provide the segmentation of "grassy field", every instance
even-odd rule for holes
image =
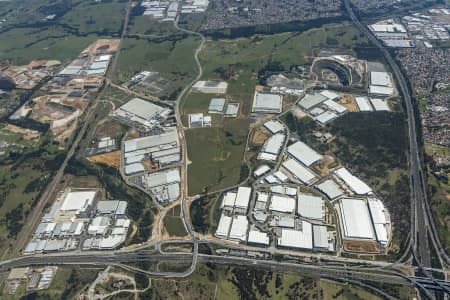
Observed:
[[[164,227],[167,233],[171,236],[175,236],[182,237],[187,235],[183,222],[180,215],[180,206],[178,205],[171,209],[166,215],[164,219]]]
[[[188,172],[189,194],[194,195],[207,191],[209,192],[221,189],[237,184],[240,180],[241,167],[245,148],[248,129],[248,120],[242,119],[227,120],[221,128],[202,128],[186,131],[187,146],[188,156],[191,163],[188,167]]]
[[[21,297],[30,297],[24,299],[72,299],[79,293],[86,290],[87,286],[95,279],[98,273],[102,269],[89,267],[59,267],[55,276],[49,288],[45,290],[33,292],[26,292],[26,281],[22,282],[16,294],[17,295],[9,295],[0,290],[0,298],[5,300],[22,299]]]
[[[0,34],[0,61],[4,61],[8,60],[15,64],[26,64],[35,59],[55,59],[63,61],[67,61],[77,57],[80,52],[91,43],[97,39],[97,35],[76,36],[70,35],[58,27],[53,28],[42,29],[36,28],[16,28]]]
[[[153,279],[153,283],[152,287],[145,295],[141,295],[141,299],[216,299],[220,300],[237,299],[273,299],[278,300],[287,299],[353,299],[376,300],[380,298],[362,289],[351,286],[345,286],[321,281],[317,278],[300,276],[295,274],[285,273],[277,273],[258,270],[251,270],[225,266],[203,265],[199,265],[194,274],[187,278],[182,280],[164,279]],[[340,293],[334,298],[336,293]]]
[[[57,145],[53,144],[49,136],[44,136],[40,142],[36,143],[32,146],[24,147],[19,154],[18,152],[11,152],[2,157],[0,161],[0,189],[2,192],[0,196],[0,257],[3,255],[16,236],[28,214],[37,200],[40,192],[45,187],[53,172],[57,169],[65,154],[57,150]]]
[[[117,69],[116,81],[122,83],[127,81],[138,72],[147,70],[160,72],[163,77],[171,81],[170,86],[166,93],[171,100],[171,94],[178,90],[180,90],[195,76],[196,68],[193,57],[194,49],[198,46],[199,42],[197,38],[191,37],[178,37],[173,40],[155,41],[143,39],[128,38],[123,41],[122,49]]]
[[[439,177],[434,174],[435,171],[439,169],[434,167],[433,161],[440,157],[443,158],[450,156],[450,148],[441,146],[429,144],[425,144],[425,153],[431,157],[426,159],[428,168],[427,180],[428,186],[428,192],[430,199],[430,205],[432,209],[436,225],[438,229],[440,238],[443,245],[450,252],[450,183],[448,180],[449,170],[444,168],[442,173],[448,177],[446,181],[443,176]]]
[[[135,16],[130,20],[129,31],[129,35],[148,35],[153,37],[157,37],[170,35],[178,32],[171,22],[157,22],[152,20],[147,16]]]
[[[122,1],[100,2],[96,2],[86,1],[72,9],[59,20],[59,24],[64,24],[77,29],[78,33],[81,34],[96,33],[102,35],[119,35],[121,29],[123,16],[125,12],[126,2]]]

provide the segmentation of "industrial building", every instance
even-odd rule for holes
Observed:
[[[378,98],[371,98],[370,101],[372,105],[376,112],[377,111],[390,111],[390,108],[388,103],[387,100]]]
[[[97,249],[105,249],[103,241],[109,240],[113,237],[117,242],[106,249],[112,249],[117,247],[125,240],[130,223],[130,220],[126,216],[127,202],[116,200],[102,200],[97,202],[98,190],[76,189],[76,190],[68,188],[60,194],[48,213],[46,213],[37,227],[30,242],[29,242],[22,253],[27,254],[42,253],[73,250],[79,248],[81,242],[83,242],[83,249],[92,249],[84,244],[86,240],[93,239],[98,241]]]
[[[316,177],[313,172],[299,163],[294,159],[289,159],[284,162],[283,163],[282,165],[295,179],[300,181],[305,184],[311,184],[314,180]]]
[[[270,139],[267,139],[263,146],[261,151],[258,156],[258,159],[272,162],[276,161],[280,152],[286,137],[284,134],[278,133],[268,138]]]
[[[320,123],[320,124],[324,125],[339,117],[339,115],[332,111],[326,111],[321,114],[315,117],[314,119]]]
[[[323,221],[325,216],[325,205],[324,201],[321,197],[310,194],[300,193],[297,199],[297,211],[299,215],[305,218],[317,221]]]
[[[277,243],[278,247],[284,247],[291,248],[313,250],[313,239],[312,224],[305,221],[301,221],[301,229],[294,229],[280,228]]]
[[[331,239],[326,226],[318,225],[313,225],[313,246],[315,250],[323,251],[327,251],[331,252],[334,251],[334,243],[333,239]]]
[[[355,194],[360,195],[372,194],[372,189],[364,182],[349,172],[346,168],[342,167],[334,172],[336,176],[342,180]]]
[[[383,204],[380,199],[374,198],[368,198],[368,205],[374,227],[377,240],[382,248],[386,246],[389,240],[389,233],[388,226],[390,226],[389,215]]]
[[[371,72],[370,73],[370,77],[369,94],[373,95],[386,96],[390,96],[394,94],[394,86],[391,77],[390,73],[386,72],[377,72],[373,71]]]
[[[172,163],[177,162],[181,159],[181,150],[178,144],[178,135],[176,130],[170,130],[172,131],[163,132],[158,134],[141,137],[134,139],[128,140],[123,143],[123,156],[125,160],[124,171],[126,175],[131,175],[137,173],[144,172],[145,170],[144,166],[141,161],[145,158],[149,159],[154,163],[158,163],[161,167]]]
[[[270,239],[267,233],[266,232],[262,232],[256,229],[251,229],[248,234],[248,238],[247,242],[250,244],[252,244],[268,246],[270,242]]]
[[[294,213],[295,211],[296,203],[296,199],[293,197],[284,196],[280,195],[272,195],[270,201],[270,205],[269,210],[277,212],[286,213]]]
[[[225,103],[226,103],[226,99],[222,98],[212,98],[208,109],[208,113],[214,114],[220,114],[224,113]]]
[[[255,177],[259,177],[265,174],[271,170],[269,166],[265,165],[263,165],[259,167],[253,172],[255,173],[253,173]]]
[[[371,218],[367,204],[366,199],[348,198],[341,198],[338,203],[338,209],[340,214],[341,220],[341,225],[344,238],[367,240],[375,240],[376,238],[373,227]]]
[[[236,215],[232,217],[232,222],[228,238],[230,240],[239,242],[243,242],[247,241],[248,224],[248,220],[246,216],[240,215]]]
[[[205,93],[214,94],[225,94],[227,90],[228,85],[226,82],[208,81],[198,81],[193,85],[192,90],[195,92]]]
[[[355,100],[359,110],[363,112],[366,112],[373,111],[373,108],[367,97],[362,96],[360,97],[355,97]]]
[[[155,200],[161,203],[166,204],[173,201],[177,200],[180,196],[180,173],[178,168],[175,168],[166,170],[147,174],[142,176],[142,182],[144,187],[152,196]]]
[[[248,208],[252,190],[250,187],[239,187],[236,195],[236,199],[234,205],[235,209],[241,210],[241,211],[245,213],[246,212]]]
[[[228,117],[237,117],[239,109],[239,103],[229,103],[226,105],[225,116]]]
[[[268,130],[273,134],[275,134],[283,131],[284,129],[284,127],[282,123],[278,121],[274,120],[270,120],[270,121],[264,123],[264,127]]]
[[[327,196],[330,200],[332,200],[344,194],[344,192],[335,181],[331,179],[328,179],[323,182],[317,185],[317,189]]]
[[[309,110],[327,100],[328,98],[325,96],[319,93],[315,93],[313,94],[309,94],[305,95],[303,99],[299,102],[299,106],[304,109],[307,110]]]
[[[320,161],[323,157],[314,150],[304,143],[300,141],[297,141],[297,142],[289,146],[287,149],[288,154],[295,159],[303,164],[308,167]]]
[[[217,229],[216,228],[215,236],[219,238],[226,239],[228,238],[229,231],[231,226],[232,218],[223,214],[222,214],[219,221]]]
[[[171,110],[162,107],[147,101],[138,98],[134,98],[117,109],[110,114],[111,117],[125,124],[138,129],[143,127],[147,128],[152,128],[156,126],[170,114]]]
[[[203,113],[197,113],[193,114],[189,114],[189,128],[199,128],[203,127],[204,123],[204,118]]]
[[[282,96],[275,94],[255,92],[253,102],[252,111],[253,113],[270,114],[280,113],[282,110],[282,100],[283,100]]]

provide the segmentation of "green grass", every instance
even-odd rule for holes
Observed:
[[[178,32],[171,22],[157,22],[151,19],[147,16],[134,16],[130,22],[128,34],[131,35],[139,34],[140,35],[148,35],[154,37],[158,37],[170,35]]]
[[[125,12],[126,2],[119,2],[115,1],[109,2],[100,2],[86,1],[72,9],[59,20],[60,24],[65,24],[77,29],[79,34],[94,33],[105,35],[119,35],[121,29],[124,12]]]
[[[123,42],[120,56],[117,68],[117,74],[115,80],[120,83],[126,82],[137,73],[141,71],[148,70],[160,72],[163,77],[171,81],[170,86],[166,93],[172,100],[171,94],[176,91],[182,89],[195,75],[197,71],[193,55],[195,50],[199,43],[199,39],[192,37],[181,38],[179,37],[173,40],[165,40],[160,42],[143,39],[126,38]]]
[[[56,27],[54,28],[41,29],[27,28],[16,28],[0,34],[0,61],[8,60],[15,64],[26,64],[35,59],[54,59],[63,61],[67,61],[77,57],[80,52],[91,43],[97,39],[97,35],[75,36],[69,35],[60,28]]]
[[[172,236],[177,236],[179,237],[186,236],[186,232],[183,221],[181,218],[180,213],[180,206],[176,206],[170,210],[166,215],[164,219],[164,227],[169,235]]]
[[[222,128],[200,128],[186,131],[188,157],[191,163],[188,167],[188,174],[189,194],[194,195],[199,194],[207,190],[210,192],[232,186],[239,183],[240,179],[241,166],[247,138],[248,128],[248,120],[227,120]]]
[[[249,38],[229,39],[225,39],[210,41],[206,44],[205,49],[201,54],[201,59],[205,68],[204,73],[205,78],[217,76],[216,69],[222,67],[233,65],[238,69],[242,69],[249,73],[256,73],[265,66],[270,61],[280,63],[286,70],[292,65],[300,65],[311,61],[313,54],[313,49],[320,47],[329,47],[350,49],[357,44],[362,44],[367,42],[366,38],[361,37],[356,29],[349,25],[335,24],[325,26],[300,33],[286,33],[271,35],[259,35]]]
[[[380,300],[383,299],[367,291],[355,286],[349,285],[344,286],[340,284],[328,281],[320,281],[320,287],[324,290],[324,295],[323,299],[326,300],[336,299],[339,300],[355,300],[359,299],[364,300]]]

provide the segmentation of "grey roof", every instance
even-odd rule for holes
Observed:
[[[324,96],[319,93],[314,93],[316,94],[307,94],[299,103],[300,106],[308,110],[318,105],[328,99],[328,98]]]
[[[335,181],[329,179],[325,181],[324,182],[317,185],[317,188],[325,194],[331,199],[337,198],[339,196],[343,195],[344,193],[342,190]]]
[[[212,98],[209,107],[208,112],[211,113],[221,113],[223,112],[226,100],[223,98]]]
[[[324,248],[328,249],[329,248],[328,235],[326,226],[313,225],[313,242],[314,248]]]
[[[97,69],[106,69],[108,67],[109,63],[109,61],[100,61],[92,63],[90,67],[88,68],[92,70]]]
[[[226,115],[233,116],[237,115],[239,107],[239,104],[237,103],[229,103],[226,108]]]
[[[254,98],[252,112],[281,112],[282,106],[282,98],[281,96],[276,94],[260,93],[256,92]]]
[[[126,211],[128,203],[125,201],[120,201],[116,211],[117,216],[118,215],[124,215]]]
[[[156,147],[169,144],[177,144],[177,131],[170,131],[158,135],[146,136],[135,139],[129,140],[124,142],[124,148],[125,152],[129,152],[134,151],[141,149]]]
[[[116,211],[119,204],[119,201],[117,200],[107,200],[103,201],[99,201],[97,207],[97,212],[100,213],[113,213]]]
[[[144,122],[150,120],[156,116],[160,112],[165,108],[139,98],[135,98],[120,107],[120,108],[113,112],[113,116],[115,115],[120,117],[129,118],[133,121]]]

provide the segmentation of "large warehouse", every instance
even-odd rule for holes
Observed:
[[[289,159],[284,162],[283,162],[282,166],[296,179],[306,184],[310,184],[316,177],[310,170],[299,163],[295,160],[293,159]]]
[[[61,199],[62,203],[59,210],[60,210],[61,214],[73,213],[76,214],[86,213],[89,208],[92,207],[95,198],[97,194],[97,190],[85,190],[87,191],[79,190],[69,191],[63,194]]]
[[[252,112],[255,113],[271,114],[276,113],[280,113],[282,109],[282,96],[275,94],[255,92],[253,102]]]
[[[322,159],[322,155],[321,155],[304,143],[300,141],[299,141],[287,147],[287,152],[294,158],[303,164],[308,167],[318,162]]]
[[[290,229],[284,228],[280,230],[280,234],[277,241],[278,246],[283,247],[293,248],[306,249],[313,250],[313,239],[312,224],[306,221],[302,221],[301,230]]]
[[[355,194],[362,195],[368,194],[372,193],[372,189],[364,182],[349,172],[346,168],[343,167],[335,171],[335,173]]]
[[[152,126],[151,120],[158,116],[158,115],[167,110],[164,108],[147,101],[138,98],[134,98],[110,114],[115,118],[124,123],[135,127],[141,125],[148,127]]]
[[[272,211],[287,213],[292,213],[295,211],[296,203],[296,199],[292,197],[277,195],[272,195],[269,209]]]
[[[230,230],[229,235],[229,239],[234,241],[243,242],[247,241],[248,221],[246,216],[240,215],[235,215],[232,219],[231,229]]]
[[[310,194],[300,193],[298,196],[298,202],[297,211],[299,215],[305,218],[320,221],[324,220],[325,214],[325,205],[324,201],[321,197]]]
[[[208,81],[197,81],[192,88],[193,91],[202,93],[219,94],[225,94],[227,90],[228,85],[226,82]]]
[[[345,198],[341,198],[339,202],[339,210],[341,218],[341,225],[344,237],[345,238],[356,239],[371,240],[375,240],[376,238],[371,218],[367,204],[366,199]]]

